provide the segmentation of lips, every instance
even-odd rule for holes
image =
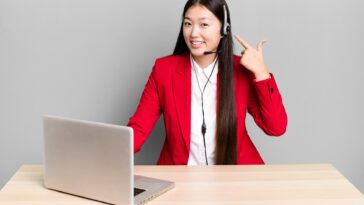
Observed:
[[[190,41],[192,48],[200,48],[204,42],[202,41]]]

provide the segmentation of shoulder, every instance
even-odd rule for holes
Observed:
[[[234,70],[238,70],[238,71],[242,70],[242,69],[243,67],[240,63],[241,56],[234,55],[233,58],[233,60]],[[247,70],[245,69],[243,69],[243,70]]]
[[[166,66],[171,67],[171,65],[177,65],[180,60],[186,56],[184,55],[168,55],[170,56],[166,56],[158,58],[155,61],[155,66],[161,67],[165,67]]]
[[[241,77],[250,79],[250,80],[254,78],[254,74],[250,71],[240,64],[240,62],[241,56],[235,55],[233,57],[234,73],[238,76],[236,77]]]
[[[156,82],[160,83],[169,82],[173,77],[174,73],[178,73],[182,71],[180,70],[185,70],[186,66],[186,61],[189,62],[189,56],[187,55],[170,55],[168,56],[160,57],[156,59],[152,70],[150,75]]]
[[[235,55],[233,55],[233,59],[234,63],[235,65],[235,63],[240,61],[241,56]]]
[[[168,76],[173,73],[176,72],[186,69],[184,68],[188,66],[190,59],[189,61],[189,56],[188,54],[184,54],[182,55],[171,55],[163,57],[157,58],[155,61],[154,67],[153,69],[153,73],[157,75]]]

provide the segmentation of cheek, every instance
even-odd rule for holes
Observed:
[[[187,27],[183,27],[182,32],[184,37],[187,38],[189,35],[191,31],[191,28]]]
[[[184,39],[186,42],[186,44],[189,38],[188,31],[185,29],[183,29],[183,35]]]
[[[206,35],[206,40],[207,40],[214,44],[218,44],[221,38],[220,32],[213,31]]]
[[[210,42],[214,42],[215,43],[220,41],[221,35],[220,27],[218,26],[214,26],[206,30],[205,36],[207,40],[208,38]]]

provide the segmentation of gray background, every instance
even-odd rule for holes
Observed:
[[[171,54],[178,34],[184,1],[148,0],[121,1],[87,0],[0,0],[0,167],[0,188],[22,164],[42,163],[43,148],[41,116],[46,113],[88,120],[125,125],[135,110],[143,88],[156,58]],[[248,117],[248,131],[267,164],[286,163],[331,163],[363,192],[364,188],[363,109],[364,99],[363,84],[364,12],[364,2],[359,0],[331,0],[309,1],[287,0],[265,1],[229,0],[232,19],[232,30],[254,45],[261,39],[268,39],[264,47],[265,60],[270,69],[274,73],[284,100],[289,119],[287,133],[281,138],[266,137]],[[136,155],[136,164],[155,164],[164,138],[164,128],[160,119],[141,152]],[[236,43],[236,53],[240,53],[242,47]]]

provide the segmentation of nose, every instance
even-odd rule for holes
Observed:
[[[195,26],[192,27],[190,35],[192,37],[198,37],[200,33],[200,31],[199,27],[195,25]]]

